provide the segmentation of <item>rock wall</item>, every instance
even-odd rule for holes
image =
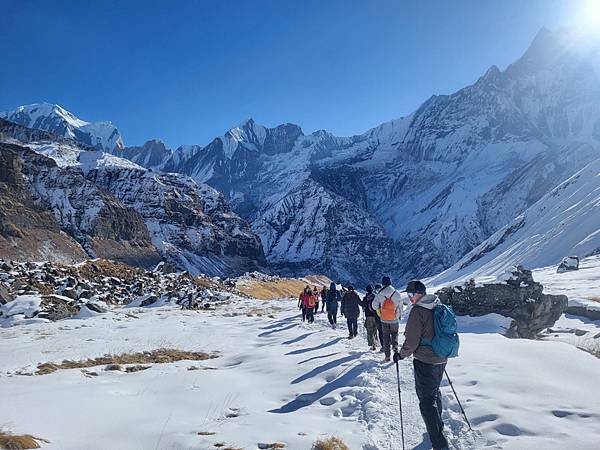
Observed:
[[[460,286],[445,287],[436,293],[442,302],[451,306],[457,315],[481,316],[493,313],[514,319],[506,335],[510,337],[533,338],[544,329],[553,325],[567,308],[568,298],[563,295],[555,295],[543,294],[543,286],[539,283],[534,281],[531,272],[520,266],[510,272],[503,282],[480,285],[471,280]]]

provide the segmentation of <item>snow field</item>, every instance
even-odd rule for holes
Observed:
[[[318,313],[314,325],[302,324],[294,301],[269,301],[238,300],[217,311],[182,311],[171,306],[152,308],[128,308],[89,318],[0,329],[0,396],[3,405],[0,423],[16,433],[30,433],[50,440],[49,449],[208,449],[218,443],[253,450],[261,443],[282,442],[292,449],[308,449],[316,439],[337,434],[353,449],[401,449],[395,365],[381,363],[382,354],[368,351],[361,324],[358,339],[346,340],[345,320],[341,319],[337,330],[330,330],[324,313]],[[448,364],[448,372],[476,431],[470,434],[446,380],[442,386],[446,432],[452,447],[462,449],[593,449],[600,438],[600,393],[590,388],[600,369],[599,360],[564,343],[507,339],[485,331],[502,322],[491,316],[488,327],[482,317],[462,335],[461,356]],[[87,376],[80,369],[64,370],[41,376],[21,376],[15,372],[32,372],[40,362],[84,359],[110,353],[135,352],[163,347],[219,353],[219,359],[156,364],[144,371],[129,373],[91,368],[98,376]],[[411,360],[400,362],[406,448],[430,449],[414,391]],[[276,317],[247,317],[248,311],[263,311]]]

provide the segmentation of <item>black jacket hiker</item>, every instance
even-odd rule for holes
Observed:
[[[347,322],[349,334],[349,340],[357,336],[357,321],[360,314],[360,298],[354,290],[352,286],[348,286],[348,292],[344,296],[342,300],[342,314],[345,315]]]

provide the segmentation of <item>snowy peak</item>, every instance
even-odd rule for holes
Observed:
[[[166,160],[172,156],[172,150],[167,148],[163,142],[159,140],[153,139],[148,141],[141,146],[126,147],[121,149],[115,149],[112,153],[117,156],[128,159],[146,168],[161,168]]]
[[[223,151],[226,158],[230,159],[238,148],[242,148],[272,155],[291,151],[297,138],[303,135],[302,129],[297,125],[288,123],[280,125],[274,128],[267,128],[258,124],[251,118],[249,118],[236,127],[229,130],[221,139],[223,146]]]
[[[521,58],[507,68],[506,73],[513,77],[521,77],[530,75],[534,75],[540,72],[551,68],[557,65],[572,64],[575,62],[573,58],[581,60],[594,44],[593,39],[569,28],[562,28],[555,30],[550,30],[546,28],[542,28],[538,33],[530,46]]]
[[[5,118],[10,121],[26,127],[48,131],[59,136],[75,140],[98,149],[111,152],[116,149],[120,149],[124,147],[122,138],[118,130],[110,121],[106,121],[90,123],[79,118],[59,105],[48,103],[39,103],[19,107],[12,111],[0,113],[0,117]]]

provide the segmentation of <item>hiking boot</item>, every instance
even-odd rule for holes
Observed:
[[[391,361],[390,356],[386,356],[383,361],[383,363],[386,363]]]
[[[351,340],[351,338],[352,340],[354,336],[353,335],[349,335],[347,339]]]
[[[375,351],[376,349],[376,348],[374,345],[370,347],[370,350]]]
[[[383,347],[378,351],[381,353],[385,353],[385,349]]]

